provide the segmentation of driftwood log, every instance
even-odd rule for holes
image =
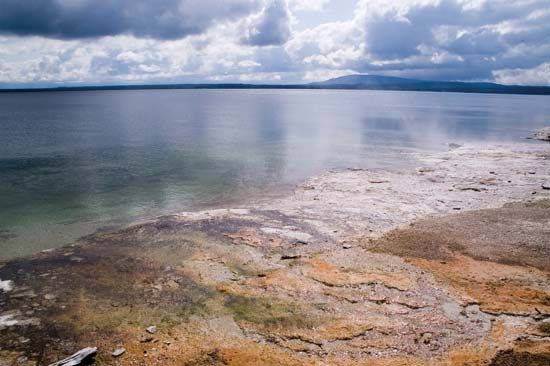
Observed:
[[[49,365],[50,366],[76,366],[89,364],[89,363],[97,353],[97,347],[88,347],[81,350],[74,354],[69,357]]]

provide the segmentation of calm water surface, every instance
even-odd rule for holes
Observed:
[[[448,142],[523,140],[533,129],[549,123],[550,107],[548,97],[436,93],[354,91],[230,90],[159,90],[155,91],[109,91],[18,93],[0,94],[0,258],[14,257],[65,244],[102,228],[120,226],[136,220],[168,213],[213,205],[234,204],[283,190],[310,176],[328,169],[349,167],[400,168],[415,165],[408,153],[420,150],[444,150]]]

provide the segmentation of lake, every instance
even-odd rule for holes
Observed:
[[[146,90],[142,91],[113,91],[1,93],[0,101],[0,258],[10,258],[69,243],[84,235],[172,212],[243,203],[284,193],[306,178],[330,169],[353,167],[402,169],[414,167],[412,152],[446,150],[447,143],[524,141],[534,129],[550,124],[550,105],[548,97],[535,96],[371,91],[291,90]]]

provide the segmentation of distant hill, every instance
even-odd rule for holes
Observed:
[[[431,81],[395,77],[372,75],[348,75],[310,84],[313,88],[332,89],[359,89],[382,90],[424,91],[441,92],[489,93],[530,94],[535,94],[550,95],[550,87],[534,86],[503,85],[494,83],[480,82]]]
[[[410,91],[451,92],[474,93],[526,94],[550,95],[550,87],[536,86],[524,86],[502,85],[494,83],[441,81],[432,81],[373,75],[348,75],[324,81],[307,84],[248,84],[236,83],[214,84],[159,84],[137,85],[112,85],[90,86],[74,86],[46,88],[34,88],[0,89],[0,92],[25,92],[48,91],[78,91],[101,90],[136,90],[159,89],[338,89],[361,90],[387,90]]]

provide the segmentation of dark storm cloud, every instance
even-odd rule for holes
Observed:
[[[243,39],[243,43],[256,46],[263,46],[282,45],[290,38],[290,14],[286,0],[271,0],[268,4],[257,18],[255,18],[248,31],[248,35]]]
[[[449,44],[446,49],[458,55],[484,55],[489,56],[498,54],[504,52],[507,48],[507,47],[500,34],[493,30],[475,30],[475,31],[463,34]]]
[[[408,57],[420,53],[417,49],[418,45],[428,40],[431,36],[429,29],[424,27],[418,28],[409,21],[392,18],[377,17],[369,20],[366,36],[366,41],[369,47],[369,52],[374,56],[381,59],[391,59]]]
[[[18,35],[35,35],[55,38],[72,39],[130,34],[140,37],[163,39],[176,39],[202,32],[216,21],[240,17],[258,10],[258,1],[250,0],[231,0],[227,1],[209,0],[55,0],[0,0],[0,32]]]

